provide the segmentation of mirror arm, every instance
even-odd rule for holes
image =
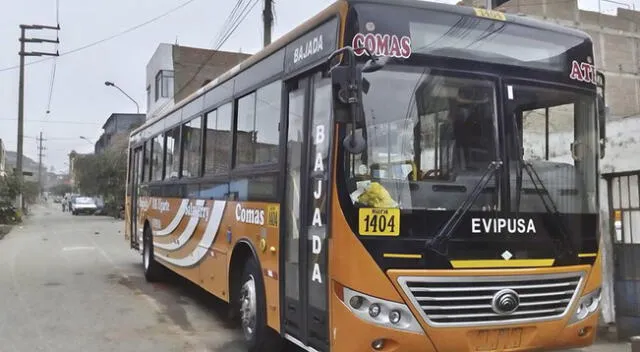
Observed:
[[[346,83],[343,88],[347,95],[346,100],[350,107],[352,124],[351,129],[351,138],[348,143],[354,148],[357,146],[356,137],[356,125],[358,120],[357,117],[359,113],[358,105],[359,107],[358,90],[359,85],[356,64],[356,57],[354,49],[350,46],[346,46],[333,52],[328,59],[329,62],[339,55],[343,54],[347,57],[348,71],[348,78]],[[339,62],[330,68],[329,73],[342,64]]]

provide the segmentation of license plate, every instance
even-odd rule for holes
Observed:
[[[475,351],[501,351],[521,347],[523,330],[522,328],[509,328],[507,329],[500,329],[482,330],[478,331],[473,335],[474,337],[473,346],[475,347]]]
[[[359,208],[359,231],[360,235],[371,236],[399,236],[400,232],[400,210],[397,208]]]

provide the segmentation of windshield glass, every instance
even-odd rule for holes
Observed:
[[[76,203],[79,204],[93,204],[94,202],[92,198],[86,197],[77,197],[75,200]]]
[[[517,133],[512,133],[510,159],[517,159],[519,150],[525,163],[530,165],[530,170],[523,169],[519,203],[517,197],[517,163],[512,163],[511,181],[513,208],[523,212],[545,212],[545,207],[540,194],[549,196],[560,213],[576,214],[596,212],[596,165],[597,151],[595,96],[569,90],[521,84],[507,84],[507,110],[511,114],[506,120],[511,127],[506,128],[513,132],[515,127]],[[537,191],[534,179],[538,185]]]
[[[447,74],[426,69],[400,71],[389,66],[382,70],[365,75],[370,85],[367,93],[363,94],[364,124],[359,126],[358,133],[364,134],[367,140],[366,151],[358,155],[349,155],[348,171],[346,175],[352,202],[357,206],[368,207],[397,207],[404,209],[454,210],[464,202],[496,156],[495,86],[492,81],[476,77]],[[497,209],[497,194],[495,178],[492,178],[474,204],[471,209]]]

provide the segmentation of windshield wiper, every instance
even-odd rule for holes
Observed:
[[[531,163],[524,161],[524,156],[523,145],[520,140],[518,128],[514,122],[514,134],[519,152],[516,160],[516,203],[515,207],[516,217],[519,217],[522,187],[523,182],[522,178],[523,168],[527,173],[532,182],[536,192],[539,196],[548,214],[551,214],[552,221],[560,233],[560,238],[555,237],[557,257],[561,260],[566,259],[575,258],[575,249],[572,242],[573,237],[569,228],[566,227],[556,205],[539,175]]]
[[[558,249],[560,253],[559,260],[568,259],[566,260],[575,259],[576,255],[574,246],[572,240],[574,238],[569,228],[565,224],[559,211],[548,190],[537,172],[531,163],[522,161],[521,164],[524,169],[527,173],[532,182],[536,192],[540,197],[545,208],[548,214],[550,214],[554,224],[560,233],[560,237],[556,239]],[[519,196],[521,190],[519,188],[517,191]]]
[[[425,249],[432,250],[441,255],[446,256],[446,251],[441,248],[451,236],[460,223],[465,214],[467,213],[493,176],[498,169],[503,165],[502,161],[492,161],[463,203],[457,208],[455,212],[447,222],[433,238],[427,244]]]

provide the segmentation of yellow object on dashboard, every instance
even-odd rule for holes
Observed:
[[[372,182],[366,189],[358,198],[358,202],[359,202],[369,207],[380,208],[385,208],[394,207],[396,204],[388,192],[380,183],[376,182]]]

